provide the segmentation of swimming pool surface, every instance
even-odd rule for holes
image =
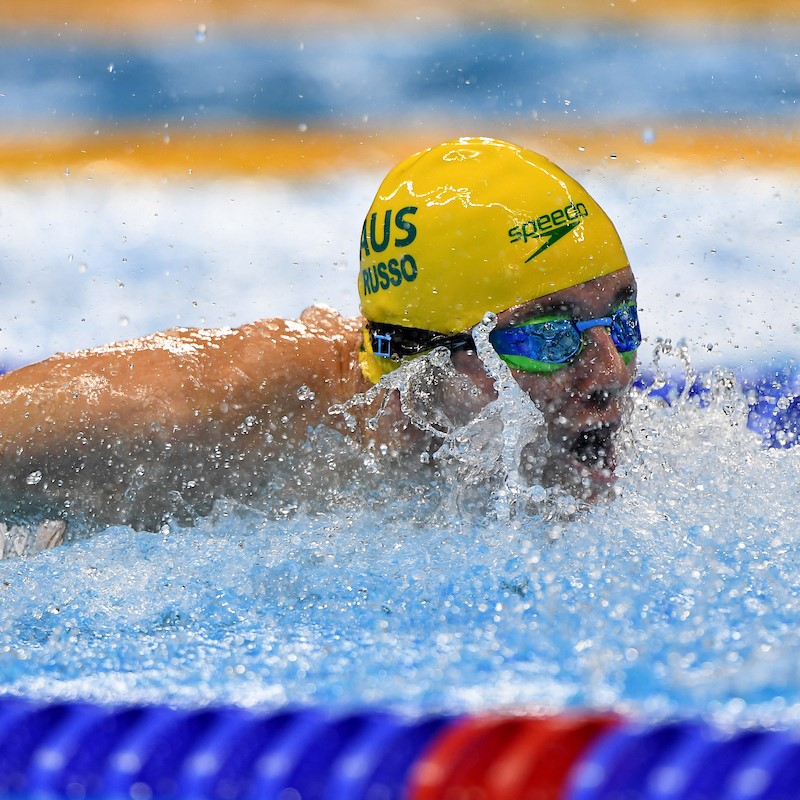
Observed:
[[[273,492],[251,507],[223,502],[189,528],[173,522],[154,532],[76,527],[76,540],[39,556],[0,562],[0,686],[5,694],[34,698],[278,708],[290,703],[346,708],[368,704],[418,713],[505,710],[611,709],[645,718],[699,715],[722,722],[792,724],[800,714],[799,449],[762,446],[772,412],[753,420],[750,408],[759,400],[785,412],[797,390],[798,180],[793,164],[718,163],[681,154],[648,159],[646,150],[678,129],[772,130],[777,152],[793,143],[798,76],[794,31],[749,27],[710,34],[677,26],[668,30],[491,30],[433,30],[417,38],[312,29],[257,38],[240,30],[209,31],[207,40],[180,42],[2,35],[0,103],[10,131],[47,140],[138,126],[161,138],[213,126],[340,126],[376,139],[401,116],[417,139],[427,126],[543,143],[549,130],[563,166],[583,182],[616,221],[639,281],[645,374],[666,370],[673,386],[689,371],[705,375],[703,396],[636,397],[622,452],[618,498],[586,509],[529,491],[527,508],[508,507],[516,492],[491,454],[466,446],[462,456],[494,492],[474,497],[464,490],[451,463],[430,477],[379,452],[362,452],[320,429],[290,462]],[[362,216],[388,164],[360,163],[356,152],[347,166],[305,177],[165,174],[156,167],[84,172],[56,163],[46,176],[11,175],[0,183],[0,283],[4,297],[0,359],[6,366],[174,325],[229,325],[268,315],[294,315],[316,300],[354,314],[357,244]],[[578,147],[559,145],[559,129],[570,143],[583,126],[633,131],[642,146],[635,158],[600,145],[590,132]],[[760,395],[753,382],[776,372],[783,383]]]

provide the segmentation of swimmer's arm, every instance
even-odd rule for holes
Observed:
[[[343,324],[341,331],[321,330],[296,322],[271,319],[223,331],[174,330],[130,342],[54,357],[0,377],[0,462],[33,463],[48,455],[59,456],[88,447],[114,446],[131,438],[163,440],[186,438],[202,441],[211,436],[232,435],[246,417],[254,417],[262,424],[281,429],[283,438],[297,438],[327,414],[328,404],[341,400],[345,379],[342,353],[353,349],[357,328]]]

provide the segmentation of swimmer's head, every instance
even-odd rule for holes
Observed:
[[[361,235],[359,289],[362,315],[385,332],[395,325],[409,330],[401,333],[414,337],[414,330],[451,336],[471,329],[488,312],[499,312],[628,267],[629,261],[611,220],[580,184],[543,156],[506,142],[485,138],[462,138],[433,147],[401,162],[384,178],[365,220]],[[365,376],[374,383],[399,365],[397,354],[380,356],[382,343],[365,329],[361,365]]]

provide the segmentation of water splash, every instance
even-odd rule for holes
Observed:
[[[418,430],[427,434],[435,444],[431,456],[449,478],[448,496],[454,512],[465,512],[471,505],[478,509],[470,515],[489,513],[498,520],[510,522],[527,502],[543,498],[542,487],[531,487],[520,473],[524,448],[535,442],[540,451],[547,447],[543,432],[544,416],[516,381],[507,365],[499,358],[489,341],[489,334],[496,324],[496,314],[488,313],[472,330],[477,353],[496,393],[496,398],[484,401],[477,413],[464,415],[464,409],[472,407],[464,398],[477,391],[471,381],[454,370],[447,348],[438,348],[417,358],[406,361],[363,394],[331,409],[333,413],[345,415],[352,430],[357,428],[356,418],[350,413],[352,409],[372,406],[379,401],[376,413],[366,421],[367,430],[376,431],[381,417],[388,413],[393,394],[397,394],[402,412]],[[492,486],[488,509],[485,504],[487,486]]]
[[[446,459],[434,458],[421,470],[393,455],[320,428],[272,486],[276,501],[271,509],[222,500],[194,525],[173,524],[160,533],[140,533],[118,526],[28,559],[0,562],[0,679],[7,691],[45,698],[81,696],[108,702],[154,700],[182,705],[217,703],[276,706],[289,702],[349,705],[371,702],[408,709],[448,709],[612,707],[642,716],[702,714],[721,721],[800,721],[800,642],[796,622],[800,607],[800,514],[796,500],[800,476],[800,450],[764,449],[760,437],[748,428],[748,401],[739,383],[723,370],[695,376],[693,390],[661,395],[638,389],[619,455],[619,496],[555,521],[517,505],[512,519],[459,511]],[[492,469],[502,472],[518,443],[504,440],[505,427],[490,446]],[[423,381],[440,355],[425,367],[419,358],[417,391],[440,389]],[[454,432],[440,418],[419,420],[437,428],[440,443]],[[406,398],[410,411],[419,407],[411,391]],[[672,371],[674,353],[659,362]]]

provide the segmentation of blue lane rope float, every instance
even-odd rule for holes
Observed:
[[[736,380],[747,403],[748,413],[747,427],[760,436],[765,447],[788,449],[800,443],[800,372],[795,364],[747,373],[740,370]],[[658,398],[666,404],[671,405],[680,397],[696,398],[701,404],[707,401],[713,389],[702,380],[693,380],[687,391],[685,375],[662,375],[657,378],[651,373],[644,371],[637,376],[634,386],[651,397]]]
[[[456,797],[479,797],[483,800],[606,800],[623,797],[627,800],[774,800],[800,797],[800,731],[755,729],[723,732],[698,720],[647,724],[609,715],[571,713],[546,717],[516,715],[410,716],[379,710],[336,712],[315,708],[295,708],[262,713],[235,708],[176,709],[164,706],[109,707],[80,702],[37,703],[14,697],[0,698],[0,796],[24,800],[318,800],[440,800]]]

